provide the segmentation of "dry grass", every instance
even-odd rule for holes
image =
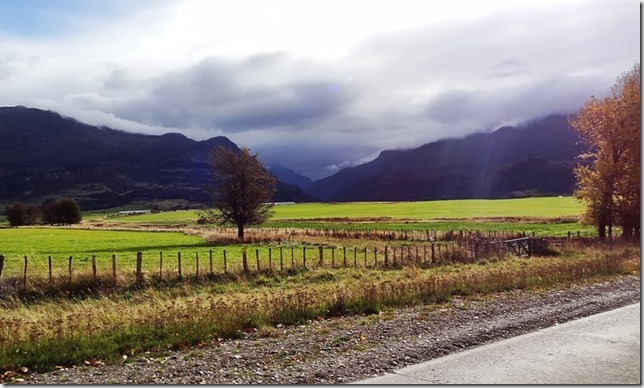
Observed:
[[[245,328],[299,323],[316,317],[353,313],[374,313],[384,307],[420,303],[441,303],[456,294],[481,294],[527,287],[552,285],[560,282],[605,275],[639,272],[639,247],[627,246],[609,249],[584,248],[578,253],[560,257],[496,260],[481,263],[443,266],[425,269],[410,265],[401,270],[323,269],[285,276],[267,273],[256,275],[252,278],[232,280],[211,287],[194,285],[157,290],[129,291],[110,297],[54,301],[31,304],[17,302],[4,308],[0,321],[0,366],[7,368],[22,366],[44,370],[56,365],[66,365],[94,359],[112,360],[147,349],[160,349],[181,347],[220,337],[235,337]]]

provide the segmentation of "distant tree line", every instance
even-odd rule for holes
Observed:
[[[65,197],[45,203],[41,208],[34,204],[28,203],[17,202],[10,206],[6,211],[7,220],[11,226],[15,226],[34,225],[40,222],[44,224],[55,225],[69,225],[79,223],[82,219],[81,209],[75,200],[70,198]]]

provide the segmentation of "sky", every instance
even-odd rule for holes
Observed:
[[[198,141],[224,135],[240,146],[258,152],[265,163],[282,165],[315,180],[373,159],[383,150],[415,148],[432,141],[514,125],[556,113],[575,113],[589,97],[606,95],[618,77],[640,60],[640,1],[629,0],[161,0],[0,0],[0,106],[20,105],[52,110],[87,123],[140,133],[158,134],[178,132]]]

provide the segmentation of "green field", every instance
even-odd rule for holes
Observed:
[[[344,218],[359,219],[425,220],[446,219],[492,218],[515,217],[554,218],[577,217],[583,212],[583,205],[572,197],[545,197],[540,198],[485,200],[455,200],[412,202],[377,202],[335,203],[306,203],[291,205],[280,205],[274,207],[275,213],[269,222],[289,220],[306,220]],[[197,211],[187,210],[142,215],[118,217],[112,219],[125,222],[137,222],[161,224],[194,223],[197,219]]]
[[[504,200],[469,200],[385,203],[301,204],[275,207],[275,217],[260,227],[247,229],[245,245],[237,242],[235,229],[196,225],[197,211],[179,211],[117,218],[101,212],[88,213],[80,227],[36,227],[0,228],[0,254],[6,256],[1,276],[3,313],[0,319],[0,366],[24,366],[32,370],[50,370],[58,365],[72,366],[87,360],[99,359],[108,363],[124,361],[121,355],[178,348],[207,343],[214,338],[238,337],[250,327],[270,334],[278,324],[305,324],[311,320],[343,314],[370,314],[419,303],[440,304],[454,296],[478,298],[505,290],[556,287],[562,282],[601,281],[606,277],[639,272],[639,246],[581,247],[574,238],[559,246],[557,253],[518,258],[504,252],[471,251],[479,242],[472,233],[471,245],[446,238],[443,231],[524,232],[545,236],[566,235],[567,231],[592,233],[592,228],[579,225],[576,221],[584,209],[571,197]],[[135,271],[137,252],[143,252],[142,274]],[[247,252],[249,271],[242,271],[243,251]],[[112,256],[116,257],[117,276],[113,276]],[[52,256],[52,271],[48,271],[48,256]],[[92,256],[96,257],[96,275],[92,267]],[[68,259],[72,257],[73,275]]]

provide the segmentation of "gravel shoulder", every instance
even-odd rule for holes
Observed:
[[[456,352],[634,303],[640,302],[640,277],[629,275],[593,284],[576,284],[545,291],[511,291],[478,298],[454,298],[448,303],[436,306],[417,306],[399,309],[370,316],[354,316],[315,320],[299,326],[282,326],[245,333],[244,338],[227,340],[217,339],[203,346],[160,354],[143,354],[129,358],[120,365],[81,366],[61,369],[43,374],[29,374],[21,377],[17,382],[36,384],[249,384],[342,384],[377,376],[407,366]]]

